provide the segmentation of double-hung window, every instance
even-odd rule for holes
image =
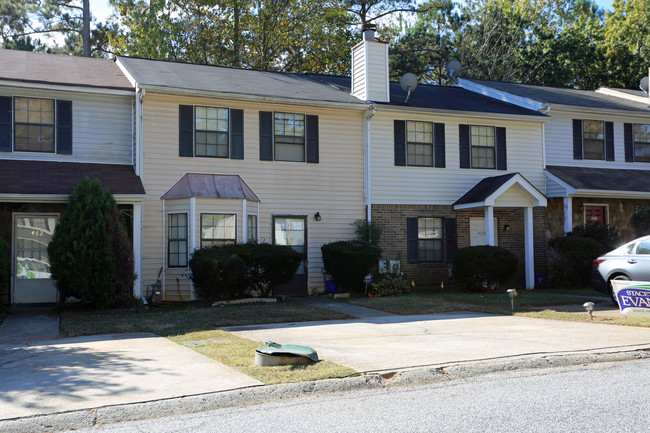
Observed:
[[[415,121],[406,121],[407,135],[407,165],[412,166],[422,166],[433,167],[433,123],[429,122]]]
[[[195,156],[229,158],[229,110],[225,108],[195,106]]]
[[[305,162],[305,114],[274,112],[274,150],[275,160],[282,161]]]
[[[204,248],[216,245],[221,245],[235,243],[236,241],[236,214],[201,214],[201,248]]]
[[[297,113],[279,112],[268,112],[260,111],[260,160],[317,163],[319,162],[319,131],[318,116]]]
[[[176,214],[168,214],[168,267],[186,267],[188,263],[188,218],[186,213],[180,213]]]
[[[601,160],[605,160],[605,132],[604,123],[606,122],[595,120],[583,120],[583,151],[584,159]]]
[[[431,263],[443,261],[443,218],[439,217],[409,217],[407,220],[407,236],[408,240],[407,253],[409,263]],[[455,220],[451,219],[450,222],[455,224]]]
[[[20,97],[0,96],[0,151],[35,152],[67,154],[72,154],[72,102],[68,101],[30,97]]]
[[[495,156],[496,145],[495,132],[495,127],[491,126],[484,126],[470,125],[470,132],[471,158],[471,168],[493,169],[496,167]]]
[[[643,162],[650,162],[650,124],[634,124],[634,161]]]
[[[247,215],[247,242],[257,242],[258,238],[257,215]]]

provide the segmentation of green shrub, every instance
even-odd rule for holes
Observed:
[[[650,207],[645,206],[643,207],[639,207],[631,217],[631,223],[635,231],[636,238],[650,234]]]
[[[550,252],[549,281],[550,285],[558,287],[583,287],[589,285],[591,276],[592,264],[593,260],[610,249],[598,241],[591,238],[568,234],[562,237],[554,238],[549,241]]]
[[[387,273],[380,281],[371,284],[368,294],[371,297],[393,296],[397,296],[410,293],[410,288],[408,283],[399,276],[392,273]]]
[[[371,272],[377,265],[378,260],[381,254],[381,249],[376,245],[367,241],[357,240],[339,241],[326,244],[321,247],[324,265],[326,270],[333,278],[336,283],[345,290],[363,290],[364,286],[363,280],[364,276]]]
[[[616,226],[602,225],[597,221],[593,223],[574,227],[571,234],[576,236],[593,239],[601,243],[608,251],[616,248],[621,245],[621,239],[619,230]]]
[[[463,290],[471,290],[478,291],[488,288],[492,289],[504,284],[516,274],[518,267],[518,260],[515,254],[504,248],[496,246],[481,245],[483,246],[473,246],[460,249],[455,253],[453,260],[453,274],[455,283]]]
[[[294,276],[303,258],[302,254],[287,246],[272,245],[265,243],[247,243],[216,246],[195,251],[189,263],[191,279],[195,285],[197,294],[201,299],[210,300],[234,299],[250,293],[257,296],[270,296],[274,288],[281,284],[288,283]]]
[[[86,178],[76,188],[69,199],[67,208],[61,215],[51,242],[48,247],[52,277],[63,296],[74,295],[98,308],[111,307],[115,300],[114,278],[116,270],[115,258],[111,255],[111,239],[107,229],[107,216],[116,206],[115,201],[110,193],[101,187],[97,178],[91,182]]]
[[[365,219],[358,219],[353,222],[355,228],[355,232],[357,239],[370,242],[374,244],[378,244],[380,238],[383,231],[383,227],[379,224],[373,221],[369,221]]]
[[[225,250],[221,245],[197,250],[193,253],[189,263],[190,277],[195,286],[196,294],[200,299],[208,301],[232,299],[242,297],[246,288],[246,265],[242,258]]]

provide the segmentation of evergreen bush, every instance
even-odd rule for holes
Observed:
[[[650,207],[645,206],[637,208],[635,212],[631,218],[631,223],[634,229],[636,237],[646,236],[650,234]]]
[[[194,252],[189,262],[190,276],[196,288],[196,292],[200,299],[208,301],[234,299],[249,294],[262,297],[270,296],[274,288],[281,284],[288,283],[294,276],[303,258],[302,254],[287,246],[273,245],[265,243],[246,243],[215,246],[198,250]]]
[[[383,226],[373,221],[369,221],[365,219],[356,219],[353,223],[355,229],[355,233],[358,240],[366,241],[370,242],[374,244],[378,244],[380,238],[383,231]]]
[[[590,282],[593,260],[610,249],[595,239],[571,234],[564,235],[566,236],[554,238],[549,241],[550,264],[549,269],[549,284],[555,287],[581,287],[588,286]]]
[[[619,230],[616,226],[602,225],[597,221],[596,222],[574,227],[570,235],[593,239],[601,243],[607,250],[607,251],[615,249],[621,245],[621,238]]]
[[[336,283],[345,290],[364,290],[363,278],[369,273],[374,270],[381,255],[381,249],[376,245],[368,241],[356,240],[340,241],[324,244],[321,248],[325,269],[333,278]]]
[[[106,308],[116,305],[116,281],[119,286],[120,294],[126,294],[129,282],[135,279],[133,268],[124,262],[132,261],[132,249],[123,240],[111,238],[124,230],[119,221],[119,217],[111,216],[116,210],[116,202],[110,193],[102,187],[97,179],[91,181],[85,177],[69,198],[67,207],[61,215],[54,234],[48,248],[52,276],[63,298],[73,295],[98,308]],[[124,259],[121,254],[130,254],[131,258]],[[118,254],[113,252],[118,249],[123,250]]]
[[[10,257],[9,245],[4,239],[4,235],[0,232],[0,295],[7,293],[9,289],[11,268]],[[4,307],[4,303],[0,299],[0,311],[3,311]]]
[[[113,275],[113,283],[115,290],[115,302],[119,305],[123,304],[128,305],[133,302],[133,285],[137,277],[135,270],[135,262],[132,243],[129,237],[123,220],[117,207],[116,207],[106,214],[107,231],[111,240],[110,247],[111,256],[115,259],[115,271]]]
[[[455,283],[463,290],[480,291],[487,288],[492,289],[499,287],[515,276],[518,268],[518,259],[514,253],[502,247],[483,245],[481,246],[474,246],[458,249],[455,254],[453,260],[453,275]]]

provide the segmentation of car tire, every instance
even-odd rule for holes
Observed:
[[[632,279],[631,278],[624,274],[619,274],[614,277],[609,279],[608,284],[608,289],[612,300],[615,305],[619,305],[613,291],[613,288],[611,282],[613,280],[620,280],[629,281]]]

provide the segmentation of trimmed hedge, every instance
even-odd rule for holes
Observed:
[[[190,275],[200,299],[209,301],[241,298],[250,294],[262,297],[270,296],[274,288],[281,284],[288,283],[294,276],[303,258],[302,254],[287,246],[282,246],[263,243],[246,243],[244,244],[231,244],[206,248],[195,251],[189,263]]]
[[[323,261],[326,270],[333,278],[336,283],[345,290],[363,290],[364,286],[363,279],[367,274],[374,270],[381,255],[381,249],[376,245],[368,241],[356,240],[340,241],[325,244],[321,246]]]
[[[515,254],[504,248],[496,246],[481,245],[483,246],[473,246],[460,249],[455,253],[453,260],[453,275],[455,283],[463,290],[480,291],[486,288],[494,288],[504,284],[516,274],[518,267],[518,259]]]
[[[630,220],[635,232],[636,237],[644,236],[650,234],[650,207],[639,207],[632,216]]]

